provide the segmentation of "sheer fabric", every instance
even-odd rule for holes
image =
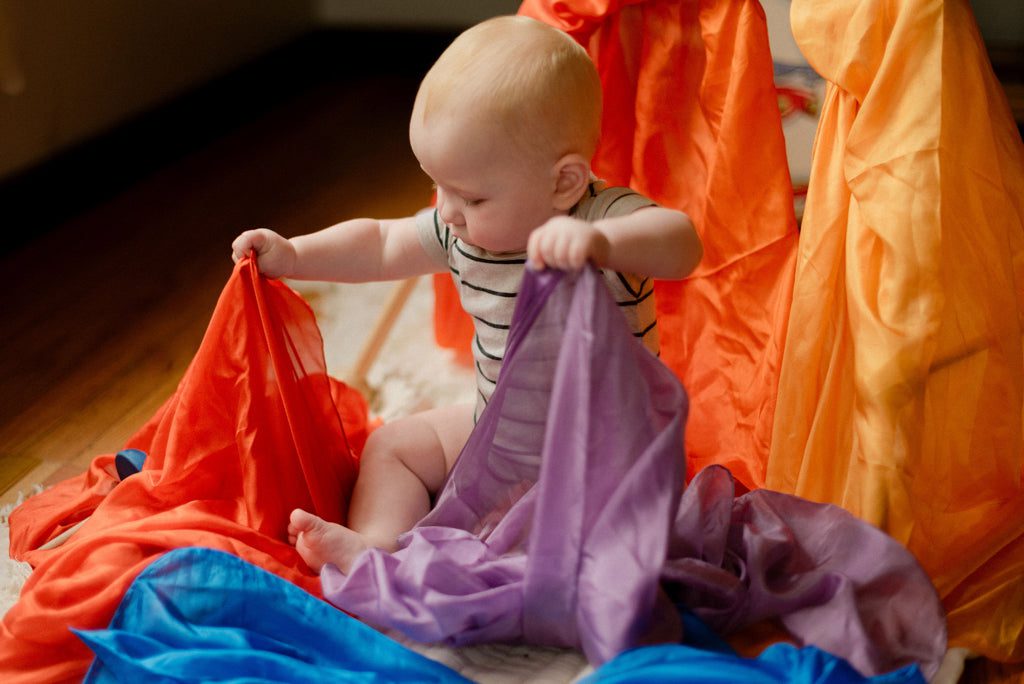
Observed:
[[[580,647],[595,666],[643,642],[679,639],[675,610],[659,586],[722,634],[768,618],[778,617],[795,637],[847,659],[864,674],[876,674],[915,662],[931,675],[945,651],[944,617],[933,587],[912,556],[891,538],[840,509],[761,489],[736,498],[732,476],[719,465],[704,469],[684,491],[683,429],[688,407],[686,395],[671,371],[634,339],[596,269],[574,274],[527,271],[517,303],[502,377],[430,513],[401,540],[396,554],[373,549],[359,556],[346,577],[330,564],[321,571],[325,596],[336,605],[376,625],[398,628],[414,639],[456,645],[497,641]]]
[[[1024,443],[1022,439],[1024,268],[1024,150],[1001,88],[994,76],[968,4],[963,0],[795,0],[792,7],[793,35],[810,64],[830,82],[816,140],[767,481],[768,487],[843,507],[890,533],[914,553],[935,583],[947,609],[951,646],[964,646],[997,660],[1024,659]]]
[[[220,296],[203,342],[175,393],[127,444],[149,454],[142,471],[118,483],[112,454],[97,456],[87,473],[63,482],[27,500],[10,515],[11,555],[35,567],[19,599],[0,623],[0,678],[5,682],[81,680],[93,655],[67,628],[92,629],[106,626],[132,580],[163,552],[179,547],[201,545],[234,553],[319,595],[320,583],[286,539],[287,518],[293,507],[304,507],[330,520],[341,521],[358,466],[353,448],[360,449],[368,429],[365,403],[358,393],[327,377],[320,334],[307,303],[281,283],[260,278],[253,261],[239,263]],[[62,545],[50,550],[38,548],[86,517],[87,522]]]

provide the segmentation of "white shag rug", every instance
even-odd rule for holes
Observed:
[[[16,602],[20,589],[31,573],[31,568],[28,564],[19,562],[9,558],[7,553],[2,553],[0,557],[0,615],[6,614],[7,610]],[[9,549],[9,530],[8,519],[10,513],[16,505],[22,501],[24,497],[20,496],[15,504],[7,504],[0,508],[0,544],[4,550]]]
[[[403,307],[366,378],[371,414],[387,421],[430,407],[470,402],[475,399],[474,375],[471,370],[454,362],[452,353],[438,348],[433,341],[433,297],[430,278],[421,278]],[[517,682],[565,683],[574,681],[591,671],[582,654],[571,650],[497,644],[454,649],[442,646],[419,644],[390,631],[390,636],[409,647],[458,671],[470,679],[491,684],[509,684]],[[381,283],[351,285],[290,281],[289,285],[303,295],[314,309],[323,336],[327,366],[331,375],[348,380],[350,370],[397,284]],[[0,553],[0,615],[4,614],[17,600],[21,587],[31,572],[29,565],[12,560]],[[9,542],[8,516],[14,505],[0,507],[0,543],[5,550]]]

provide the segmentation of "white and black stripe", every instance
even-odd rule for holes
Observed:
[[[474,321],[475,332],[472,349],[476,365],[478,397],[477,417],[487,404],[499,377],[513,311],[527,259],[525,253],[494,254],[464,242],[453,235],[433,208],[419,213],[417,223],[423,248],[451,272],[463,307]],[[615,300],[637,338],[653,353],[658,354],[658,332],[656,323],[652,279],[605,270],[604,277]],[[654,206],[653,202],[628,188],[607,188],[602,181],[594,181],[573,211],[573,215],[586,221],[595,221],[605,217],[625,215],[643,207]]]

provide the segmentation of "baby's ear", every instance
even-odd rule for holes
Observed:
[[[554,208],[559,211],[567,211],[575,205],[583,194],[590,180],[590,170],[589,163],[581,154],[571,153],[563,156],[556,163],[553,169],[555,177]]]

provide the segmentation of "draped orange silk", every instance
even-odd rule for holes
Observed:
[[[616,185],[628,185],[665,206],[684,210],[695,222],[706,251],[700,268],[684,282],[658,281],[656,291],[663,360],[680,377],[691,396],[691,411],[686,433],[689,477],[710,463],[724,464],[748,489],[763,485],[794,268],[797,236],[792,196],[764,14],[757,0],[705,0],[698,2],[579,0],[525,0],[519,12],[563,29],[588,49],[600,73],[604,94],[602,140],[592,165],[596,174]],[[445,294],[438,301],[438,318],[452,320],[457,298]],[[441,336],[457,337],[462,348],[468,345],[469,334],[441,321]],[[444,275],[435,288],[447,291],[451,280]]]
[[[97,456],[87,474],[67,480],[27,500],[11,514],[11,555],[35,566],[19,599],[0,623],[0,682],[81,681],[94,655],[67,628],[105,628],[133,578],[164,551],[183,546],[201,546],[229,551],[320,595],[320,582],[285,539],[289,510],[298,506],[341,522],[357,469],[356,457],[368,432],[366,405],[359,394],[326,375],[322,343],[312,311],[299,296],[280,283],[260,278],[251,260],[238,265],[221,296],[201,346],[175,393],[127,445],[148,452],[143,471],[118,483],[112,455]],[[48,551],[37,548],[86,517],[87,522],[62,545]]]
[[[768,487],[841,506],[890,533],[915,554],[934,581],[948,612],[950,646],[964,646],[997,660],[1024,660],[1024,501],[1022,452],[1024,269],[1024,150],[1001,87],[994,77],[966,0],[793,0],[793,35],[812,66],[829,82],[816,140],[767,477]]]

